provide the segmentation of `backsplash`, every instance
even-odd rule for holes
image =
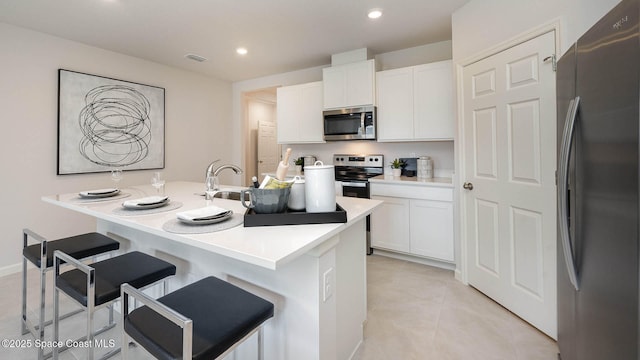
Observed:
[[[301,156],[309,155],[313,155],[325,163],[332,164],[333,162],[332,156],[335,154],[382,154],[385,158],[385,173],[391,173],[389,165],[392,160],[396,158],[407,157],[430,156],[434,164],[434,177],[452,177],[454,170],[454,141],[424,142],[386,143],[381,143],[373,141],[339,141],[335,142],[329,142],[322,144],[302,144],[282,145],[283,154],[287,147],[292,147],[291,159],[295,159]]]

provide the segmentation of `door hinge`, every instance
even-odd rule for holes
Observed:
[[[551,60],[552,64],[552,68],[555,73],[557,70],[557,59],[555,54],[551,54],[553,55],[548,56],[543,59],[543,62],[547,62],[547,61]]]

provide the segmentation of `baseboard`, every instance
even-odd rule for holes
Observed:
[[[448,270],[456,270],[456,265],[451,263],[415,256],[385,250],[377,248],[373,248],[373,254],[379,255],[412,262],[419,263],[425,265],[436,267]]]
[[[0,277],[2,277],[21,272],[22,268],[21,263],[17,263],[17,264],[10,265],[0,268]]]

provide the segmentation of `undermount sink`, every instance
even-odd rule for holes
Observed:
[[[214,194],[214,198],[217,198],[226,199],[239,201],[241,196],[240,192],[234,191],[220,191]],[[248,200],[247,196],[244,197]]]

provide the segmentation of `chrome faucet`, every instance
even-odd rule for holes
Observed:
[[[218,176],[222,170],[229,169],[233,170],[237,174],[242,174],[243,170],[237,166],[232,164],[227,164],[221,165],[214,169],[213,170],[213,165],[220,160],[216,160],[209,165],[206,173],[207,177],[211,176],[215,179],[214,184],[214,188],[211,190],[218,191],[219,189],[219,183]]]
[[[205,177],[205,181],[206,183],[206,179],[213,173],[213,168],[216,163],[220,161],[220,159],[216,159],[218,160],[215,160],[209,164],[206,170]]]

